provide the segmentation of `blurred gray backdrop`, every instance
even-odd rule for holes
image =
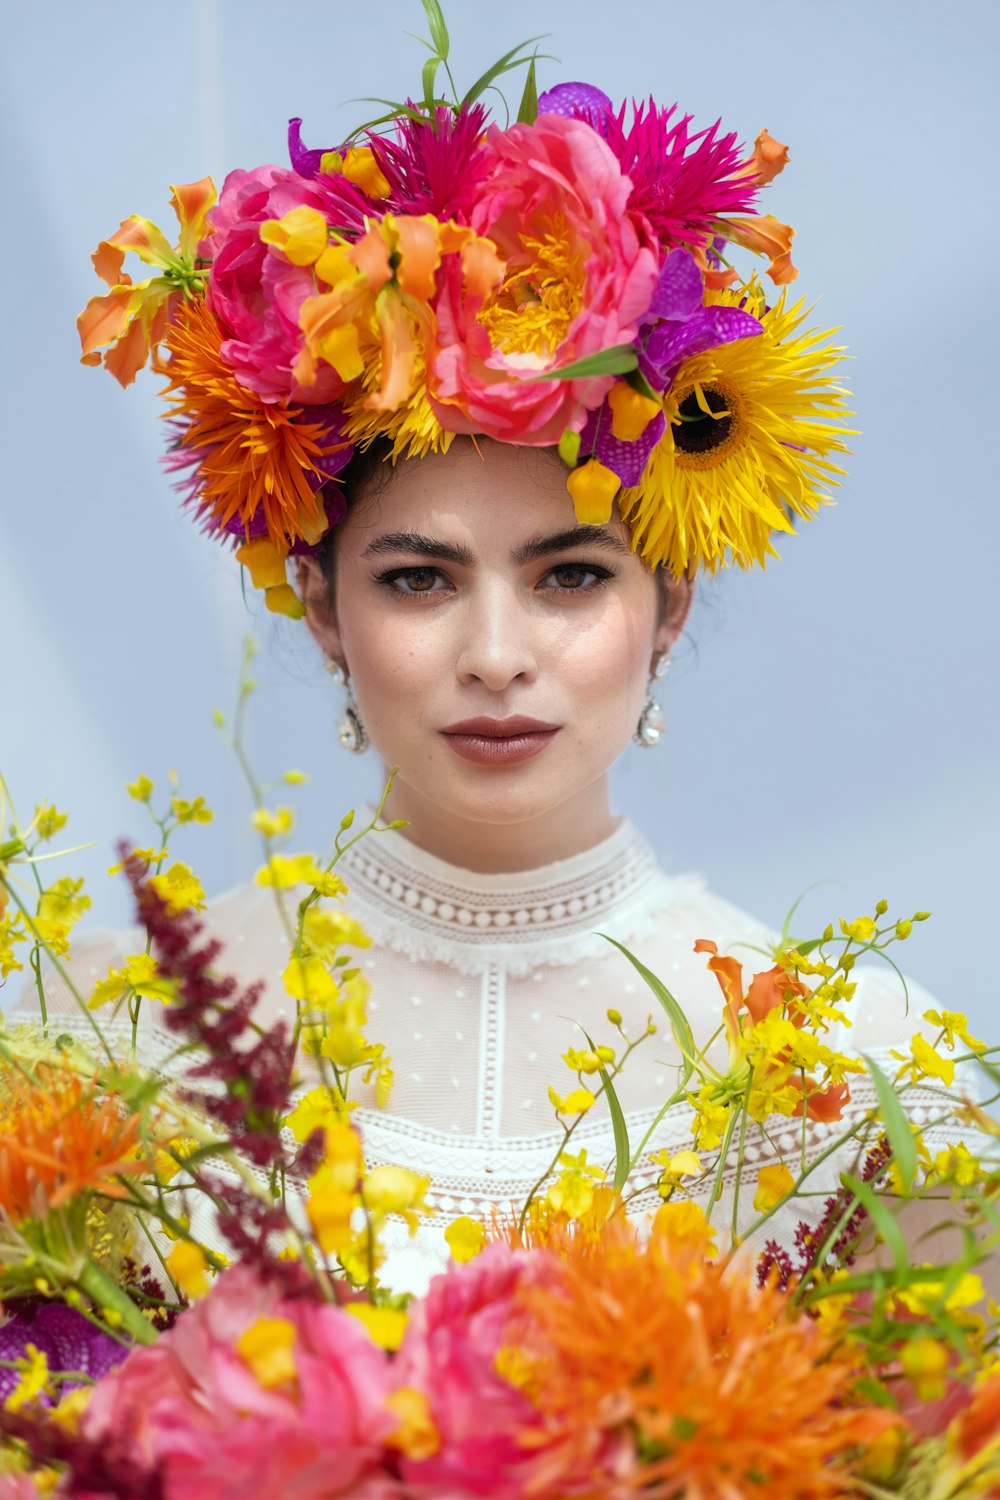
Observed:
[[[549,32],[541,85],[582,77],[612,94],[676,99],[703,125],[721,118],[749,142],[763,125],[791,148],[792,165],[769,191],[766,208],[797,226],[798,289],[817,300],[816,321],[842,326],[856,360],[849,370],[862,434],[837,506],[789,541],[765,575],[729,575],[705,588],[665,693],[667,746],[629,755],[617,774],[617,804],[641,823],[670,869],[701,868],[718,892],[776,923],[805,887],[804,925],[861,912],[885,894],[896,911],[934,910],[902,955],[911,973],[986,1028],[997,1016],[991,949],[998,902],[996,482],[998,292],[989,268],[997,239],[997,74],[1000,6],[989,0],[717,0],[710,6],[672,0],[508,0],[502,7],[452,0],[447,6],[458,78],[467,82],[516,41]],[[103,878],[115,835],[148,841],[142,811],[122,789],[142,769],[163,786],[168,767],[216,809],[216,824],[177,840],[214,894],[247,878],[257,859],[243,784],[210,719],[234,697],[241,636],[253,626],[262,640],[250,744],[262,778],[299,765],[313,776],[299,797],[299,847],[323,848],[344,809],[375,789],[377,766],[342,753],[334,739],[339,700],[303,631],[244,605],[235,566],[184,517],[159,465],[163,434],[152,375],[124,393],[106,373],[79,367],[74,316],[99,288],[88,256],[130,212],[172,227],[167,184],[285,158],[286,119],[302,114],[308,144],[331,145],[366,114],[350,96],[416,93],[423,52],[404,32],[425,30],[418,0],[351,6],[331,0],[194,0],[115,8],[37,0],[5,9],[3,60],[3,420],[0,530],[0,762],[24,816],[44,795],[73,812],[64,839],[100,843],[64,866],[90,878],[96,922],[124,925],[130,915],[121,883]]]

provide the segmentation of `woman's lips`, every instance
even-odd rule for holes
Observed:
[[[520,715],[504,720],[481,717],[456,723],[441,731],[452,750],[464,760],[484,766],[507,766],[522,763],[539,754],[558,733],[560,727]]]

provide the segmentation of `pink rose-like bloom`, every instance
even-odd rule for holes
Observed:
[[[337,1307],[304,1301],[283,1301],[275,1288],[262,1286],[250,1270],[237,1266],[222,1275],[210,1295],[183,1314],[155,1345],[134,1351],[120,1369],[97,1385],[88,1404],[82,1429],[89,1440],[110,1437],[133,1447],[135,1459],[162,1474],[165,1500],[290,1500],[327,1500],[342,1494],[357,1500],[396,1500],[401,1488],[384,1468],[384,1443],[399,1423],[383,1402],[392,1384],[389,1363],[356,1319]],[[285,1318],[296,1326],[296,1385],[264,1389],[234,1347],[239,1336],[260,1318]]]
[[[493,126],[487,134],[487,174],[469,221],[477,234],[490,238],[508,264],[502,299],[515,308],[527,294],[537,253],[526,241],[558,240],[559,256],[535,276],[561,275],[571,302],[578,299],[578,309],[550,352],[506,350],[494,342],[479,316],[482,304],[466,296],[459,267],[450,266],[436,307],[438,327],[431,357],[430,396],[443,426],[451,430],[480,433],[505,441],[545,446],[556,442],[565,429],[581,430],[589,409],[599,404],[611,386],[612,376],[541,382],[523,378],[634,340],[657,283],[658,259],[646,221],[627,210],[632,184],[599,134],[584,121],[543,114],[532,126],[517,124],[504,132]]]
[[[303,337],[299,325],[299,310],[306,297],[316,294],[311,268],[292,265],[278,249],[268,246],[260,240],[260,224],[266,220],[279,218],[300,205],[322,210],[322,201],[313,184],[290,169],[266,164],[251,171],[234,170],[227,176],[217,205],[207,215],[213,231],[202,243],[198,251],[213,262],[205,299],[226,335],[220,350],[239,381],[266,401],[294,400],[309,404],[325,404],[342,392],[342,384],[330,366],[323,366],[314,385],[302,388],[293,380],[292,367],[301,350]]]
[[[408,1329],[393,1370],[397,1384],[424,1392],[442,1443],[439,1452],[427,1459],[402,1463],[409,1493],[439,1500],[463,1500],[473,1496],[499,1500],[515,1500],[523,1494],[535,1451],[519,1444],[519,1434],[538,1428],[538,1419],[529,1399],[499,1376],[494,1365],[514,1313],[514,1298],[523,1277],[546,1275],[548,1257],[541,1253],[525,1254],[496,1243],[471,1261],[435,1278],[424,1300],[412,1307]]]

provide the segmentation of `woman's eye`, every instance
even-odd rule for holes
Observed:
[[[378,582],[387,586],[397,592],[407,594],[427,594],[442,591],[434,585],[445,582],[437,569],[426,567],[421,568],[395,569],[379,576]]]
[[[569,563],[556,566],[545,576],[554,580],[558,591],[585,591],[595,587],[613,576],[610,570],[596,566],[580,563]]]

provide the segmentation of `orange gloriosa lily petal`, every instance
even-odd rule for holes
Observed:
[[[736,243],[756,253],[767,255],[771,259],[767,274],[776,285],[786,285],[797,279],[798,271],[791,261],[791,245],[795,230],[770,215],[737,218],[724,221],[724,232]]]
[[[193,260],[196,256],[199,241],[211,232],[211,226],[207,225],[207,214],[216,201],[216,192],[213,180],[210,176],[189,184],[172,185],[170,202],[181,228],[178,248],[182,257]]]
[[[437,222],[430,216],[417,217],[399,217],[394,220],[394,227],[397,234],[400,257],[397,278],[403,290],[419,300],[429,302],[435,294],[435,273],[441,263],[441,246]]]
[[[755,139],[753,153],[745,165],[752,170],[755,181],[760,186],[767,186],[781,172],[788,163],[789,157],[789,148],[772,137],[765,127]]]
[[[745,995],[746,1007],[754,1023],[761,1021],[771,1011],[782,1006],[792,998],[806,999],[810,992],[802,982],[790,975],[781,966],[777,965],[771,969],[754,975]],[[801,1023],[802,1013],[791,1012],[790,1019]]]
[[[804,1113],[811,1120],[825,1122],[838,1120],[842,1117],[844,1104],[850,1101],[849,1086],[845,1083],[834,1084],[821,1090],[813,1078],[806,1077],[803,1098],[793,1111],[793,1117],[801,1118]]]

